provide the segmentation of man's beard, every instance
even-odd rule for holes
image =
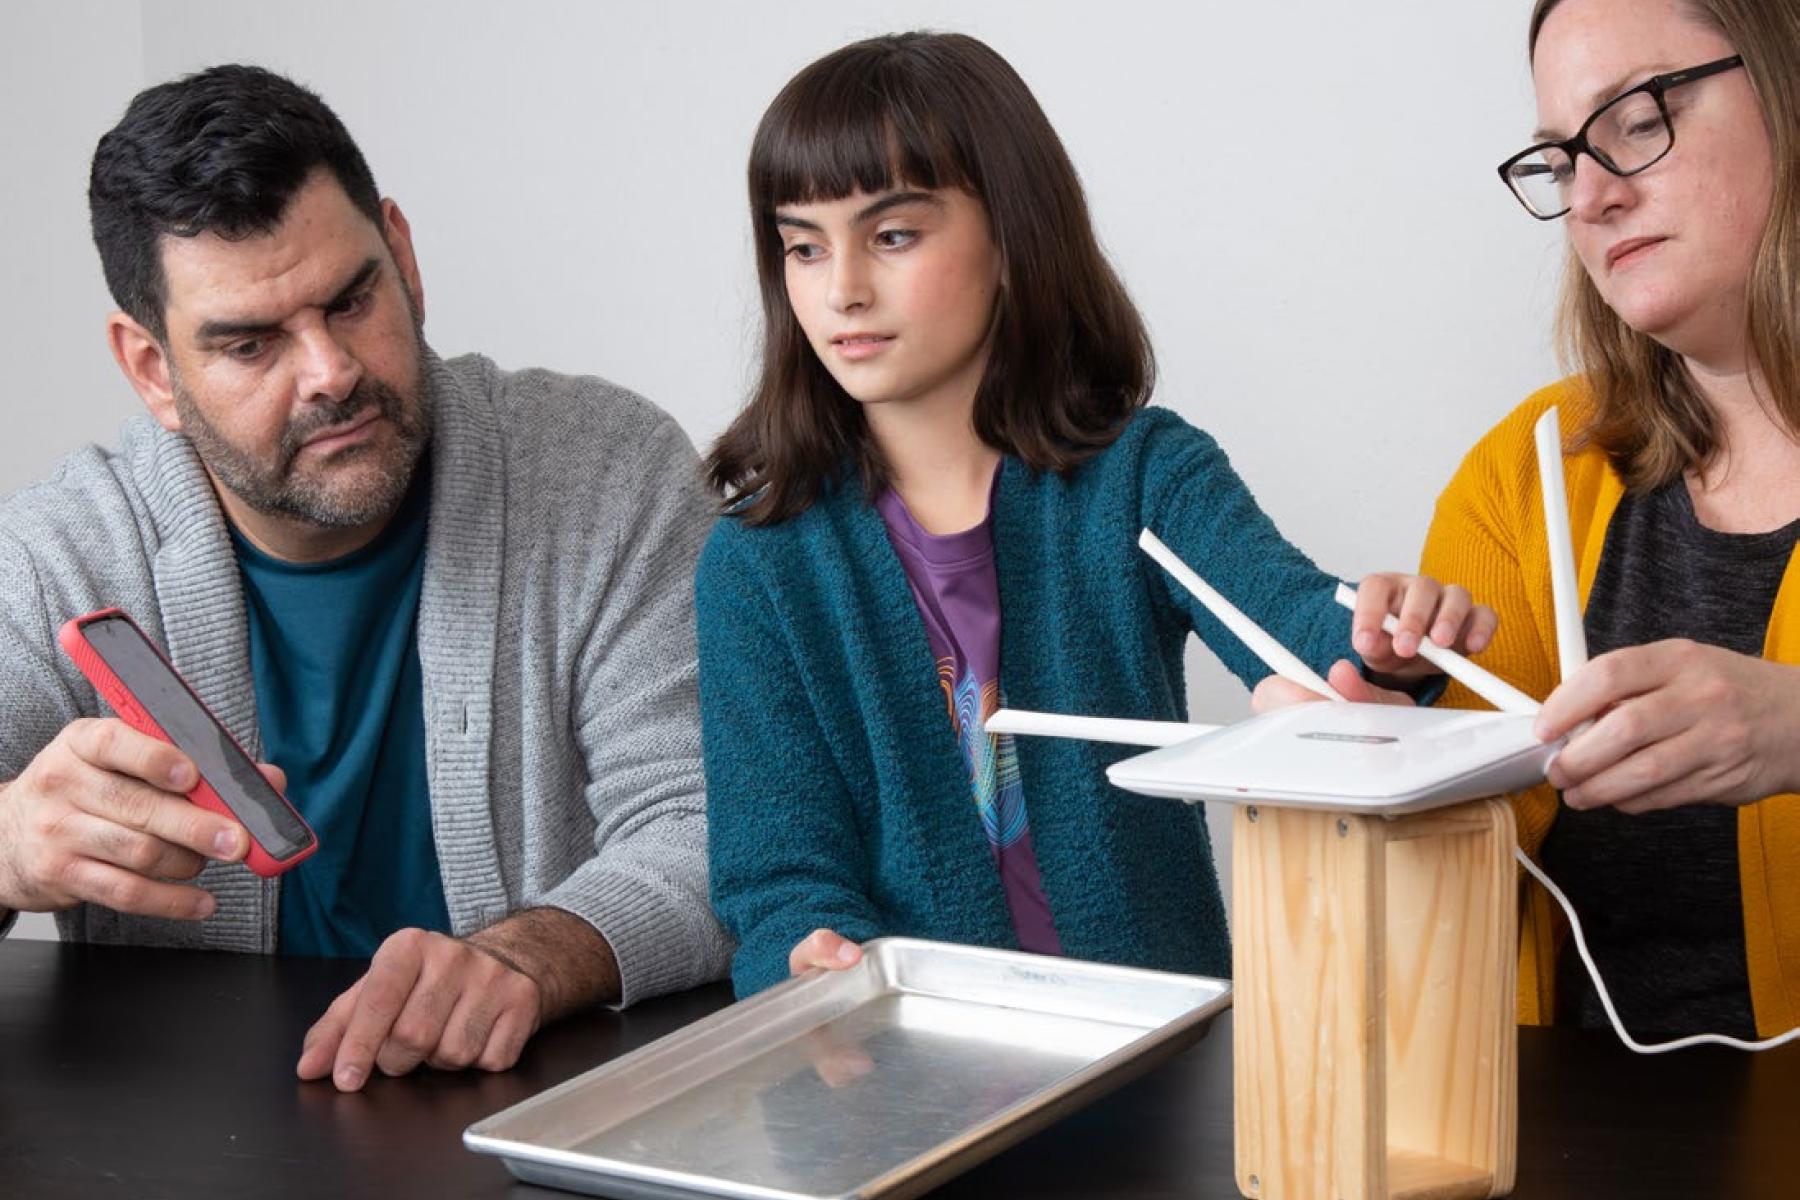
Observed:
[[[265,515],[290,518],[320,527],[351,528],[378,521],[396,510],[407,490],[433,430],[433,414],[421,367],[405,393],[385,381],[365,375],[341,403],[311,405],[285,429],[272,463],[259,460],[232,444],[205,418],[177,376],[170,380],[183,431],[216,479],[247,505]],[[393,436],[384,444],[361,444],[337,451],[307,474],[294,474],[294,464],[308,440],[331,428],[348,426],[372,409],[389,423]],[[383,456],[369,470],[345,479],[332,469],[374,455]]]

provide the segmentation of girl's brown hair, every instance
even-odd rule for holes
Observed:
[[[844,392],[812,351],[786,297],[783,243],[775,222],[777,207],[907,187],[964,189],[983,203],[1003,266],[990,355],[974,406],[974,430],[985,443],[1039,470],[1067,473],[1112,442],[1131,413],[1146,403],[1154,384],[1154,357],[1141,318],[1097,243],[1077,173],[1043,112],[1018,74],[992,48],[964,34],[906,33],[856,42],[812,63],[791,80],[765,112],[752,143],[748,180],[764,326],[761,373],[748,404],[714,447],[706,463],[709,479],[745,521],[758,525],[778,523],[809,508],[825,488],[853,472],[871,499],[886,484],[887,470],[858,403]]]
[[[1683,0],[1696,16],[1713,26],[1733,45],[1760,101],[1776,164],[1771,209],[1747,285],[1747,346],[1767,390],[1766,403],[1788,430],[1800,433],[1800,327],[1795,310],[1800,301],[1800,7],[1791,0]],[[1717,419],[1696,388],[1677,354],[1627,325],[1607,304],[1571,249],[1567,263],[1558,327],[1565,353],[1583,376],[1594,402],[1591,414],[1576,443],[1598,445],[1606,452],[1629,489],[1656,487],[1711,461],[1720,448]],[[1546,20],[1563,0],[1536,0],[1529,27],[1528,51],[1533,55]]]

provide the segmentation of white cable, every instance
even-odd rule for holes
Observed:
[[[1659,1054],[1706,1044],[1716,1044],[1751,1052],[1768,1050],[1800,1038],[1800,1027],[1761,1041],[1752,1042],[1722,1034],[1698,1034],[1658,1043],[1641,1043],[1631,1036],[1624,1027],[1588,948],[1580,920],[1566,895],[1522,850],[1515,848],[1515,856],[1528,872],[1542,884],[1563,909],[1570,921],[1577,950],[1595,986],[1608,1018],[1621,1041],[1631,1050],[1644,1055]]]

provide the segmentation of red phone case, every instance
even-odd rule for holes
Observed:
[[[87,641],[82,632],[84,625],[102,618],[123,618],[145,641],[238,750],[243,749],[161,651],[124,611],[112,607],[71,619],[60,627],[58,643],[123,721],[135,730],[174,745],[173,739],[143,709],[126,686]],[[314,833],[310,845],[286,860],[277,860],[251,836],[245,863],[255,874],[266,878],[279,875],[312,855],[320,846]],[[237,817],[203,777],[188,794],[190,802],[236,821]],[[290,810],[304,827],[304,819],[288,804]]]

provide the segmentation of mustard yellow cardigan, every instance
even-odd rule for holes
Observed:
[[[1423,573],[1462,584],[1501,615],[1495,642],[1479,658],[1484,666],[1541,700],[1558,681],[1554,614],[1532,427],[1549,406],[1558,404],[1565,445],[1582,422],[1586,400],[1577,382],[1566,380],[1537,392],[1482,439],[1467,456],[1439,500],[1422,557]],[[1780,795],[1738,809],[1738,846],[1750,990],[1759,1034],[1766,1037],[1800,1024],[1800,795]],[[1582,603],[1588,599],[1609,525],[1625,487],[1601,450],[1590,448],[1564,456],[1571,529]],[[1519,1013],[1525,1023],[1548,1024],[1554,1017],[1555,957],[1567,933],[1566,919],[1544,890],[1521,875]],[[1770,660],[1800,665],[1800,557],[1797,552],[1785,571],[1769,623],[1763,655]],[[1535,858],[1559,811],[1555,790],[1546,785],[1513,796],[1520,846]],[[1461,685],[1452,684],[1443,703],[1470,708],[1488,707]]]

